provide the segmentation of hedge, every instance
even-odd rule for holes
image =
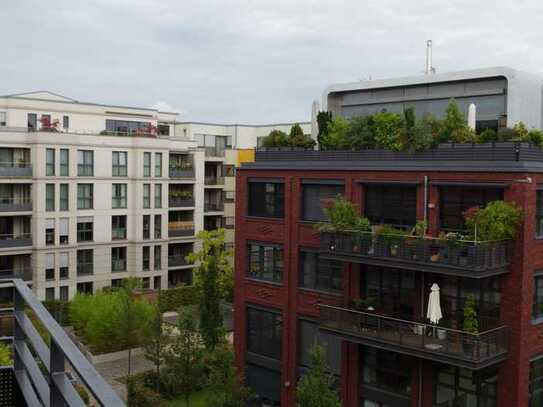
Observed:
[[[179,287],[160,291],[158,299],[159,309],[160,307],[161,312],[176,311],[182,306],[193,305],[197,303],[197,290],[195,286],[183,286]]]

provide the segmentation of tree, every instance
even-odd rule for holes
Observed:
[[[190,396],[200,386],[203,373],[202,352],[202,348],[195,321],[194,322],[193,311],[190,307],[184,307],[179,309],[179,315],[177,325],[177,335],[174,336],[171,344],[168,348],[166,355],[164,373],[164,383],[166,387],[171,395],[182,394],[185,398],[186,407],[190,405]]]
[[[234,352],[230,345],[225,343],[218,346],[207,357],[205,363],[208,373],[206,383],[208,405],[219,407],[244,407],[249,394],[249,389],[243,385],[243,379],[236,370]]]
[[[400,136],[402,128],[402,117],[398,114],[387,112],[383,112],[374,115],[373,118],[373,126],[372,126],[375,142],[378,147],[391,150],[399,150],[401,146],[400,143]]]
[[[145,357],[154,364],[156,371],[156,391],[159,391],[161,379],[161,367],[163,366],[166,356],[167,347],[170,342],[169,332],[164,325],[163,313],[162,313],[158,304],[156,303],[153,316],[149,324],[149,329],[147,337],[145,338],[144,347]]]
[[[310,351],[312,364],[311,368],[302,376],[298,383],[296,391],[297,401],[299,407],[340,407],[341,404],[336,391],[332,390],[334,382],[333,376],[328,373],[328,369],[325,358],[325,350],[321,345],[315,344]]]
[[[348,124],[349,126],[346,133],[347,143],[349,147],[358,150],[371,148],[375,148],[376,146],[375,136],[373,130],[373,116],[369,116],[357,117],[350,120]]]
[[[347,135],[349,130],[349,124],[346,120],[341,117],[336,117],[329,123],[328,128],[328,134],[321,136],[321,150],[338,150],[349,149],[352,147],[348,141]]]
[[[278,130],[272,130],[269,134],[268,136],[264,137],[263,141],[262,143],[263,147],[280,147],[287,146],[289,145],[286,133],[282,131]]]
[[[198,299],[198,305],[200,313],[200,321],[199,328],[204,343],[207,350],[213,350],[215,347],[224,337],[223,322],[220,306],[221,299],[226,297],[226,290],[232,276],[231,252],[224,250],[224,228],[210,231],[203,231],[198,234],[198,238],[202,241],[202,246],[200,250],[187,256],[187,259],[192,262],[198,262],[199,266],[195,273],[195,284],[199,292]]]
[[[454,99],[451,99],[445,111],[445,116],[442,123],[443,127],[439,136],[439,142],[462,142],[462,140],[457,140],[458,138],[467,127],[467,123],[466,122],[464,116],[460,111],[457,104]]]
[[[328,111],[319,111],[317,115],[318,132],[317,139],[318,144],[320,149],[322,149],[322,138],[327,136],[328,132],[328,126],[332,119],[332,113]]]
[[[314,140],[309,136],[304,134],[303,130],[299,124],[294,124],[291,128],[290,133],[288,139],[288,144],[292,147],[312,148],[315,144],[315,140]]]

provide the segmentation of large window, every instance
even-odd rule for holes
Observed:
[[[123,240],[127,238],[126,219],[127,219],[126,215],[121,215],[117,216],[112,216],[112,240]]]
[[[162,247],[159,245],[155,246],[154,247],[154,270],[161,270],[162,266]]]
[[[253,394],[252,400],[257,399],[259,404],[249,404],[254,406],[279,407],[281,404],[281,392],[282,388],[281,371],[273,369],[268,366],[262,366],[252,363],[247,363],[246,368],[246,381],[247,385],[251,390]]]
[[[94,168],[93,151],[87,150],[78,150],[78,176],[94,176]]]
[[[123,177],[127,176],[127,152],[113,151],[112,154],[112,176],[117,177]]]
[[[541,407],[543,404],[543,356],[538,356],[538,357],[530,361],[529,386],[529,407]]]
[[[149,184],[143,184],[143,208],[147,209],[150,208],[150,203],[151,185]]]
[[[150,239],[150,232],[151,224],[150,226],[151,219],[150,215],[143,215],[142,220],[143,218],[143,239],[146,240]]]
[[[46,148],[46,176],[54,176],[55,174],[55,149],[50,148]]]
[[[156,184],[154,185],[155,191],[155,205],[154,203],[155,208],[162,208],[162,184]]]
[[[27,126],[29,131],[36,131],[37,129],[37,114],[33,113],[28,113],[27,116]]]
[[[86,217],[82,217],[77,219],[77,242],[88,242],[93,241],[93,219]]]
[[[399,227],[411,227],[415,225],[416,221],[416,187],[405,185],[365,185],[364,190],[365,203],[364,208],[365,215],[373,224],[387,224]]]
[[[325,221],[328,219],[324,211],[324,208],[339,195],[344,195],[344,187],[342,183],[338,181],[323,181],[323,183],[305,184],[302,185],[302,212],[301,216],[303,220],[316,222]]]
[[[543,319],[543,273],[535,276],[534,279],[533,295],[532,316],[533,319]]]
[[[162,237],[162,219],[161,215],[154,215],[154,238],[157,239],[161,239]]]
[[[162,177],[162,153],[155,153],[155,177]]]
[[[283,266],[283,250],[282,245],[266,243],[250,243],[248,246],[248,262],[249,268],[246,275],[251,278],[273,282],[282,282]]]
[[[113,247],[111,250],[111,268],[112,272],[121,272],[126,271],[127,250],[126,247]]]
[[[264,310],[259,308],[247,307],[247,351],[281,361],[282,335],[282,316],[278,313],[272,311]]]
[[[397,353],[370,347],[361,347],[360,382],[361,386],[368,386],[393,393],[398,396],[410,397],[411,393],[411,385],[412,383],[411,374],[414,364],[414,358]]]
[[[149,271],[150,269],[150,246],[143,246],[142,249],[142,270],[145,271]]]
[[[300,254],[299,285],[300,287],[325,291],[341,292],[342,288],[342,282],[343,266],[341,262],[332,260],[320,259],[317,251],[302,250]]]
[[[150,177],[151,175],[151,153],[149,152],[144,152],[143,161],[143,176],[146,177]]]
[[[128,207],[127,206],[127,184],[112,184],[112,209],[124,208]]]
[[[499,188],[470,187],[454,186],[448,186],[446,187],[441,187],[439,191],[440,199],[439,207],[440,219],[440,228],[444,230],[454,230],[456,231],[465,229],[464,220],[464,212],[473,207],[482,207],[490,202],[503,199],[503,189]]]
[[[55,219],[53,218],[51,219],[46,219],[45,222],[45,241],[46,245],[54,245],[55,243]]]
[[[331,372],[336,376],[340,376],[341,372],[342,340],[338,337],[318,330],[318,323],[305,319],[299,319],[299,355],[298,364],[302,371],[312,366],[311,353],[311,349],[315,344],[319,344],[325,348],[326,354],[327,364]]]
[[[59,199],[59,210],[62,211],[68,211],[69,209],[69,184],[60,184]]]
[[[55,211],[55,184],[46,184],[46,211]]]
[[[440,365],[437,371],[434,394],[434,406],[438,407],[443,406],[476,407],[495,407],[497,398],[497,371],[493,368],[489,368],[477,371],[446,365]],[[542,404],[536,404],[533,406],[539,406]]]
[[[60,149],[60,176],[69,176],[69,150],[67,149]]]
[[[284,218],[284,183],[280,182],[266,182],[250,181],[248,184],[248,215],[253,216],[277,218]]]
[[[148,129],[150,123],[146,122],[132,121],[120,120],[110,119],[106,119],[106,131],[116,133],[129,134],[141,129]]]
[[[77,209],[93,209],[93,184],[78,184],[77,195]]]
[[[93,275],[93,249],[86,249],[84,250],[77,250],[77,274],[81,276],[82,275]]]

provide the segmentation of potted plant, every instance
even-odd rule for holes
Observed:
[[[406,231],[394,227],[389,225],[383,225],[377,229],[376,232],[377,239],[380,244],[379,246],[381,250],[380,254],[384,256],[389,256],[396,257],[398,256],[401,243],[404,239],[407,234]]]
[[[405,242],[406,242],[405,248],[409,252],[405,254],[409,257],[414,260],[420,259],[420,260],[424,259],[425,247],[425,243],[424,239],[426,234],[427,226],[427,222],[423,220],[418,220],[414,226],[411,231],[411,237],[406,238]]]
[[[469,355],[473,353],[473,351],[475,344],[475,335],[479,333],[479,324],[477,316],[476,305],[476,300],[473,295],[469,295],[466,299],[464,306],[463,313],[464,317],[463,324],[463,331],[473,335],[465,335],[464,340],[462,344],[464,353]]]

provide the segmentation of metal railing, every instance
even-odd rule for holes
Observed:
[[[10,211],[32,211],[32,202],[29,198],[7,197],[0,197],[0,210],[5,212]]]
[[[169,170],[169,177],[172,178],[194,178],[195,176],[195,171],[193,167],[187,168],[170,167]]]
[[[125,240],[127,235],[127,229],[125,228],[112,228],[112,239],[115,240]]]
[[[32,246],[32,237],[31,233],[11,233],[9,234],[0,234],[0,248],[14,247],[27,246]]]
[[[350,336],[390,345],[392,349],[414,350],[418,354],[432,360],[439,360],[445,358],[472,365],[490,362],[498,359],[506,354],[508,349],[508,327],[502,326],[479,333],[472,333],[460,330],[439,327],[421,322],[411,321],[395,318],[374,313],[358,311],[346,308],[324,305],[319,305],[320,315],[319,320],[321,328]]]
[[[194,221],[172,221],[168,223],[168,230],[169,236],[173,237],[180,236],[190,236],[194,235]]]
[[[86,276],[93,275],[94,265],[94,263],[90,262],[86,263],[78,263],[77,266],[77,275],[80,276]]]
[[[377,260],[397,261],[405,265],[412,265],[425,266],[432,269],[446,268],[456,270],[457,275],[467,275],[486,274],[490,272],[500,273],[507,271],[509,263],[510,241],[484,241],[480,242],[461,240],[453,240],[403,235],[381,235],[370,232],[350,232],[332,233],[326,232],[321,234],[320,247],[323,252],[330,256],[348,257],[354,261]]]
[[[32,176],[32,165],[27,162],[0,162],[0,177],[28,177]]]
[[[225,155],[225,148],[221,148],[214,146],[210,146],[212,147],[205,147],[205,156],[208,157],[224,157]]]
[[[189,265],[194,264],[186,260],[186,255],[190,253],[188,253],[186,254],[168,256],[168,267],[176,267]]]
[[[169,207],[192,207],[195,205],[194,198],[184,198],[180,197],[170,196],[168,200],[168,203]]]
[[[219,212],[224,210],[224,203],[220,202],[210,203],[212,202],[208,202],[204,203],[204,211],[207,212]]]
[[[127,137],[150,137],[155,138],[164,136],[154,132],[136,131],[126,132],[102,130],[100,131],[88,129],[73,129],[71,128],[67,129],[60,127],[56,128],[52,127],[40,127],[35,129],[30,127],[2,126],[4,127],[0,127],[0,132],[25,133],[38,133],[42,132],[49,133],[70,134],[92,136],[104,136]]]
[[[111,265],[112,272],[122,272],[126,271],[126,260],[112,260],[112,267]]]
[[[79,407],[85,405],[68,376],[66,366],[76,373],[79,379],[93,396],[98,405],[112,407],[126,405],[70,339],[63,329],[35,296],[25,282],[19,279],[8,280],[13,286],[13,318],[14,324],[12,342],[14,358],[13,369],[16,383],[27,405],[32,406],[45,406],[54,407],[75,406]],[[44,340],[27,314],[29,310],[47,333],[49,340],[48,345]]]
[[[28,266],[22,269],[0,269],[0,281],[3,279],[11,279],[16,278],[21,279],[25,281],[28,281],[32,279],[32,269]]]
[[[204,181],[205,185],[224,185],[225,181],[225,178],[222,176],[205,176]]]

